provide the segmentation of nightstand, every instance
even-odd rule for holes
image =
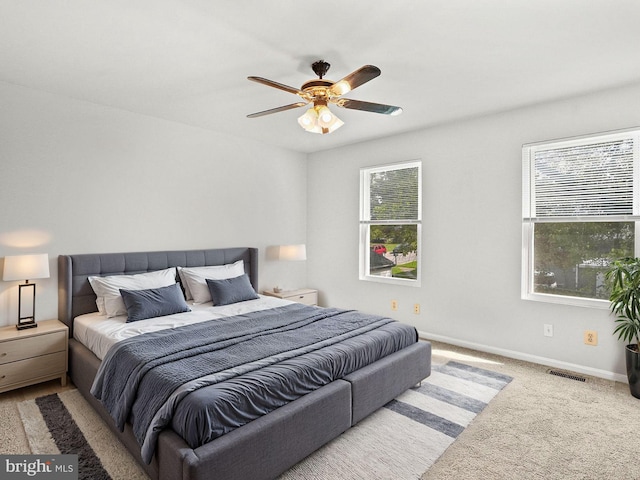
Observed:
[[[68,349],[68,326],[57,320],[46,320],[37,322],[37,328],[17,330],[15,325],[0,327],[0,393],[22,387],[54,379],[60,377],[62,386],[66,386],[66,380]]]
[[[314,289],[298,289],[300,290],[283,291],[276,293],[272,291],[264,291],[263,294],[266,295],[288,300],[308,305],[317,305],[318,301],[318,291]]]

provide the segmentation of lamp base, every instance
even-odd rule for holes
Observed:
[[[35,328],[37,327],[37,323],[33,320],[30,321],[20,322],[16,325],[17,330],[22,330],[31,328]]]

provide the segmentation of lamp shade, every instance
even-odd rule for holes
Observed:
[[[336,116],[329,109],[326,105],[322,105],[312,107],[306,111],[303,115],[298,118],[298,122],[302,128],[311,133],[327,134],[331,133],[341,127],[345,123]]]
[[[278,247],[278,260],[282,260],[297,261],[306,260],[306,246],[303,244],[299,244],[297,245],[284,245]]]
[[[5,257],[3,273],[3,280],[6,281],[38,279],[39,278],[49,278],[49,263],[48,254],[32,254],[30,255],[9,256]]]
[[[328,128],[335,122],[337,117],[331,112],[327,106],[321,106],[318,110],[318,121],[317,119],[319,125],[324,128]]]
[[[298,123],[306,130],[312,132],[317,126],[317,113],[314,108],[309,108],[303,115],[298,118]]]

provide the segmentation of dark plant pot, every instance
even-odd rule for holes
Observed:
[[[626,364],[627,374],[631,395],[640,399],[640,354],[638,351],[636,344],[631,344],[626,346],[625,352],[626,356]]]

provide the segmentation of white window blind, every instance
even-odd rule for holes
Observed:
[[[525,198],[525,209],[524,216],[529,218],[627,216],[638,215],[637,188],[635,165],[638,151],[638,133],[634,131],[621,134],[614,134],[591,138],[525,147],[525,167],[528,171],[524,182],[531,183],[526,190],[530,198]]]
[[[406,168],[394,168],[388,167],[383,170],[371,171],[369,175],[369,214],[365,221],[380,222],[399,222],[405,220],[416,221],[420,219],[419,192],[419,166],[410,166]]]
[[[628,138],[602,143],[572,146],[555,149],[536,151],[534,155],[535,183],[535,216],[541,217],[556,216],[621,215],[633,215],[633,138]]]

